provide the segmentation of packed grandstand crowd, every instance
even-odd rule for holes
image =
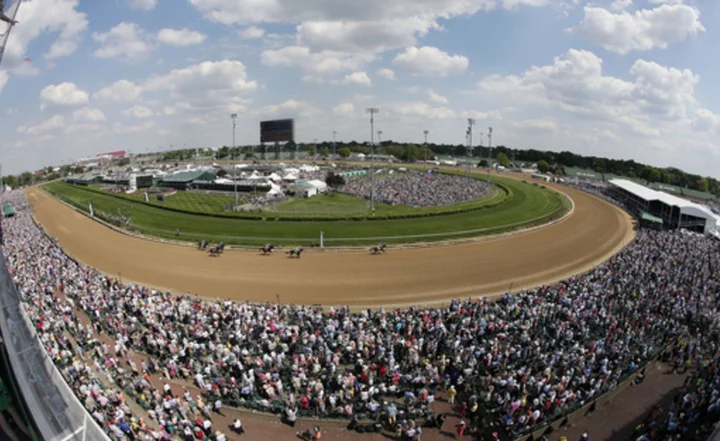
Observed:
[[[298,415],[382,420],[385,424],[432,417],[433,401],[441,396],[457,403],[471,428],[487,428],[487,422],[515,434],[539,427],[600,396],[669,347],[667,353],[677,369],[693,371],[690,387],[668,411],[649,415],[646,429],[636,434],[646,440],[678,440],[706,434],[720,414],[719,331],[720,253],[717,243],[693,234],[640,231],[635,240],[616,256],[585,275],[574,277],[561,283],[501,297],[496,303],[482,299],[453,301],[448,307],[352,312],[344,308],[322,310],[308,306],[202,301],[194,297],[171,295],[132,284],[124,285],[72,260],[34,223],[21,191],[3,195],[16,207],[17,216],[4,220],[5,254],[14,280],[44,345],[88,410],[114,439],[155,439],[164,432],[171,439],[226,439],[212,424],[212,409],[228,405],[283,413],[293,421]],[[152,372],[194,383],[205,394],[195,397],[149,381]],[[128,399],[147,409],[148,423],[130,409]],[[149,356],[139,367],[128,354],[130,347]],[[76,319],[77,307],[93,320],[86,326]],[[113,337],[114,346],[97,341],[100,334]]]
[[[439,206],[481,198],[489,192],[490,186],[487,182],[455,175],[436,173],[425,173],[417,171],[376,174],[374,184],[376,201],[391,205],[405,205],[418,207]],[[367,176],[346,177],[346,185],[340,188],[341,192],[354,196],[369,199],[371,195],[371,178]]]

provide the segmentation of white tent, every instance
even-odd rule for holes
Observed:
[[[320,167],[311,165],[305,165],[305,164],[300,167],[300,169],[301,171],[306,172],[311,172],[318,171]]]
[[[235,164],[234,168],[235,167],[237,169],[243,169],[248,167],[250,165],[246,164]]]
[[[268,176],[268,180],[269,179],[273,181],[277,181],[282,179],[282,177],[277,174],[273,172],[273,173]]]
[[[282,177],[282,180],[287,181],[294,182],[294,181],[298,180],[298,176],[296,174],[288,173],[286,175]]]
[[[230,179],[224,178],[218,178],[214,180],[214,183],[219,184],[232,184],[234,181]]]
[[[328,187],[326,183],[320,180],[314,179],[316,180],[311,180],[307,183],[317,189],[317,192],[320,193],[327,191]]]

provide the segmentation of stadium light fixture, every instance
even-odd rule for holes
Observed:
[[[472,149],[472,129],[476,121],[472,118],[468,118],[468,127],[467,131],[468,135],[468,149],[467,172],[467,176],[471,178],[471,171]]]
[[[233,113],[231,116],[233,128],[232,137],[232,152],[231,157],[234,161],[235,145],[235,141],[236,123],[237,113]],[[239,196],[237,188],[237,178],[236,173],[237,169],[233,163],[233,179],[234,183],[235,203],[235,209],[237,212],[239,201]]]
[[[428,148],[427,146],[429,130],[425,130],[423,131],[424,135],[424,167],[423,169],[425,170],[427,166],[427,152]]]
[[[374,116],[379,113],[379,108],[367,108],[366,111],[370,115],[371,135],[371,210],[373,217],[375,213],[375,208],[374,203],[375,196],[374,181],[375,181],[374,158],[375,154],[374,149]]]
[[[333,139],[333,153],[334,155],[337,154],[336,143],[336,136],[337,132],[336,131],[332,131]]]
[[[491,165],[490,160],[491,162],[492,142],[492,127],[489,127],[488,130],[488,174],[487,179],[489,183],[491,170]]]

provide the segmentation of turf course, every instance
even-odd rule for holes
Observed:
[[[99,194],[88,189],[59,182],[47,184],[42,187],[60,199],[83,211],[88,212],[88,202],[92,201],[95,213],[122,214],[132,219],[132,230],[157,237],[195,241],[203,239],[216,242],[221,240],[231,244],[260,245],[269,242],[290,245],[306,245],[319,243],[320,231],[324,232],[326,246],[343,246],[372,244],[381,240],[390,243],[404,243],[433,241],[498,233],[544,223],[563,215],[567,208],[563,197],[555,192],[512,179],[493,177],[492,180],[510,193],[502,195],[504,199],[498,204],[490,203],[483,208],[465,212],[413,218],[400,218],[386,219],[383,215],[371,220],[335,220],[317,221],[313,219],[293,221],[214,217],[173,211],[106,194]],[[180,229],[180,236],[176,238],[176,229]]]

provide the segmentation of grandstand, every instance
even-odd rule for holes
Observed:
[[[682,228],[706,234],[715,234],[719,230],[720,218],[706,207],[671,194],[655,190],[626,179],[611,179],[609,183],[609,193],[617,199],[625,203],[629,210],[640,219],[657,219],[662,221],[664,227],[671,229]]]

